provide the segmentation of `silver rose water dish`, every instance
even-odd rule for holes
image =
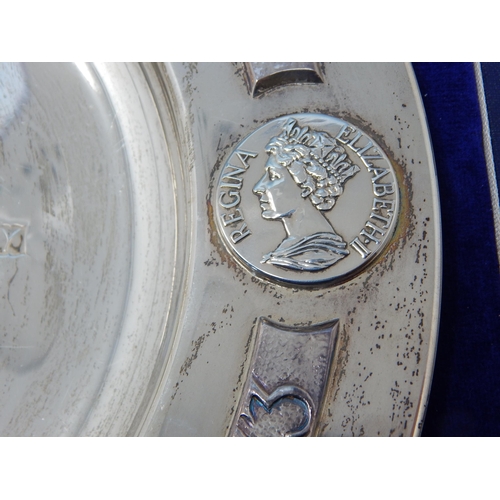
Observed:
[[[8,64],[0,66],[0,269],[2,273],[0,311],[0,434],[10,435],[299,436],[418,436],[423,423],[433,368],[439,313],[441,268],[440,219],[434,163],[422,104],[411,66],[403,64],[297,63],[151,64]]]

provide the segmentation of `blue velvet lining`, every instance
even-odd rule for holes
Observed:
[[[443,278],[442,303],[438,350],[430,399],[423,431],[423,436],[500,436],[500,281],[488,180],[483,148],[481,120],[473,65],[468,63],[417,63],[414,67],[426,111],[435,157],[441,203],[443,235]],[[500,114],[500,105],[490,111]]]

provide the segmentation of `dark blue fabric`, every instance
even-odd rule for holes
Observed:
[[[500,283],[491,204],[482,138],[482,127],[473,65],[468,63],[417,63],[414,67],[426,111],[435,157],[441,203],[443,235],[443,283],[441,317],[437,356],[429,404],[423,431],[423,436],[500,436]]]

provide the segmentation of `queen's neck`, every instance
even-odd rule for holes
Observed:
[[[289,239],[298,240],[316,233],[325,232],[333,232],[332,226],[320,211],[315,208],[308,199],[301,199],[301,202],[297,208],[286,217],[281,218],[284,225],[288,238]]]

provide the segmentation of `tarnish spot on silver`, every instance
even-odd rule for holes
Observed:
[[[249,62],[245,64],[245,75],[250,95],[255,98],[271,90],[284,85],[310,83],[323,83],[323,78],[318,64],[311,62]]]

